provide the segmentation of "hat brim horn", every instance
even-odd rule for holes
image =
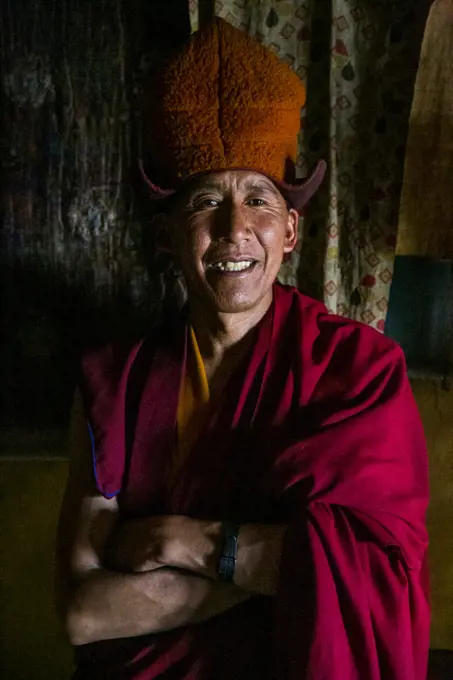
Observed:
[[[301,213],[308,202],[320,186],[324,178],[326,172],[327,166],[325,161],[321,160],[317,164],[315,168],[309,177],[298,180],[294,184],[290,184],[275,178],[255,168],[228,168],[228,170],[246,170],[255,172],[259,172],[270,179],[277,187],[285,199],[297,212]],[[164,189],[155,184],[150,180],[145,171],[143,166],[143,162],[140,160],[138,165],[141,176],[148,189],[148,198],[156,203],[172,197],[177,191],[177,189]],[[209,170],[204,174],[210,174],[216,172],[216,170]]]

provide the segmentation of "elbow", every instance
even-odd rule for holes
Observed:
[[[65,622],[65,630],[70,643],[74,646],[80,646],[88,643],[89,641],[88,637],[84,631],[83,627],[72,615],[68,615],[68,616]]]
[[[74,646],[80,646],[94,641],[95,640],[89,620],[89,618],[82,608],[77,606],[77,602],[70,605],[65,613],[63,620],[63,625],[70,642]]]
[[[94,619],[86,612],[82,610],[78,611],[77,606],[69,610],[65,618],[64,624],[65,630],[71,644],[72,645],[77,647],[98,641],[103,638],[97,633]]]
[[[87,605],[86,599],[80,591],[76,591],[67,603],[65,607],[60,610],[60,617],[63,628],[70,642],[74,646],[81,646],[96,641],[94,619]]]

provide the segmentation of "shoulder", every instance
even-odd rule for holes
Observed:
[[[391,375],[401,381],[406,379],[406,366],[403,351],[397,343],[371,327],[357,321],[329,313],[324,305],[292,288],[282,287],[283,296],[290,296],[292,313],[296,315],[298,323],[298,342],[306,380],[311,376],[312,384],[329,391],[336,385],[343,395],[349,392],[355,393],[366,384],[386,382]]]
[[[126,342],[114,340],[103,346],[96,348],[92,348],[84,352],[79,363],[78,378],[77,382],[83,402],[87,416],[91,419],[93,410],[100,410],[105,415],[111,412],[118,394],[121,390],[122,384],[126,384],[131,369],[143,344],[144,340],[138,340],[134,342]]]
[[[119,376],[130,359],[137,354],[145,339],[143,338],[138,338],[134,340],[113,339],[109,342],[99,347],[86,349],[81,356],[80,365],[81,371],[86,377],[90,377],[94,380],[102,375],[108,376],[113,380]]]
[[[314,350],[324,347],[352,348],[363,344],[379,353],[394,352],[401,356],[402,351],[399,345],[393,340],[370,326],[349,318],[329,313],[324,304],[302,293],[297,288],[278,285],[279,296],[281,300],[287,299],[284,303],[287,309],[297,314],[305,340],[313,345]]]
[[[157,347],[168,344],[170,334],[167,325],[153,328],[139,335],[124,333],[111,338],[101,345],[87,348],[82,352],[79,363],[80,375],[82,379],[88,380],[92,383],[99,381],[115,383],[119,381],[125,370],[130,369],[136,361],[153,354]]]

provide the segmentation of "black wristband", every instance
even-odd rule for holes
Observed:
[[[236,563],[238,548],[238,542],[239,526],[231,522],[224,522],[222,526],[223,534],[223,546],[218,568],[219,579],[226,582],[232,582],[234,578]]]

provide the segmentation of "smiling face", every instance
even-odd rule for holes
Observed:
[[[172,251],[180,263],[186,282],[190,300],[219,313],[233,313],[247,311],[263,305],[269,305],[272,299],[272,287],[277,275],[285,253],[290,253],[296,245],[298,215],[294,209],[288,210],[283,197],[271,180],[259,173],[247,171],[224,171],[196,177],[186,185],[177,198],[169,216],[169,226]]]

